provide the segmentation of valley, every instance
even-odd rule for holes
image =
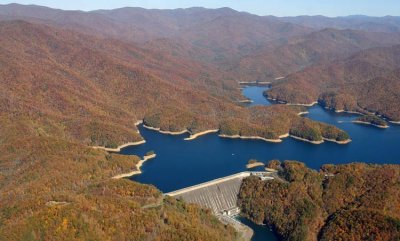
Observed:
[[[244,240],[232,226],[220,222],[209,209],[162,195],[167,192],[245,171],[249,160],[254,159],[266,164],[271,160],[281,160],[270,167],[278,169],[286,184],[246,179],[239,195],[242,215],[239,219],[253,227],[256,237],[289,240],[295,236],[299,240],[331,240],[338,230],[348,231],[343,223],[350,219],[356,228],[365,224],[379,240],[396,239],[397,208],[388,204],[398,202],[398,180],[400,117],[400,17],[341,17],[333,18],[318,16],[283,17],[261,16],[228,8],[211,9],[199,7],[161,10],[130,7],[107,10],[78,11],[12,3],[0,6],[0,240]],[[265,189],[277,198],[269,199],[256,193],[253,188]],[[335,177],[326,181],[323,176],[328,173],[347,176],[346,182]],[[282,221],[282,208],[287,206],[300,210],[288,209],[289,217]],[[381,196],[369,195],[373,187],[378,187]],[[255,225],[266,222],[273,230]],[[382,220],[381,226],[365,219]],[[253,170],[261,170],[265,167],[259,163]],[[298,197],[293,196],[292,190],[300,190]],[[385,209],[377,208],[378,203],[385,203]],[[392,188],[384,189],[384,183],[390,183]],[[304,183],[304,189],[296,189]]]

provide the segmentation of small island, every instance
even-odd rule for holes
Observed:
[[[248,164],[246,166],[247,169],[251,169],[257,167],[266,165],[264,163],[259,161],[255,159],[250,159],[248,162]]]
[[[374,115],[367,115],[359,117],[353,121],[353,123],[371,125],[380,128],[387,128],[389,127],[386,121]]]

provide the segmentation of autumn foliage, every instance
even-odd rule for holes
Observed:
[[[400,236],[400,220],[399,189],[400,167],[396,165],[371,165],[358,163],[342,165],[324,165],[319,172],[307,168],[302,162],[286,161],[277,167],[275,160],[273,167],[278,169],[280,178],[270,181],[262,181],[256,177],[251,177],[244,180],[239,197],[239,205],[246,216],[258,223],[268,223],[286,240],[398,240]]]

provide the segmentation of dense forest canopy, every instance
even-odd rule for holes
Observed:
[[[132,8],[86,12],[60,10],[31,5],[0,5],[0,240],[84,240],[240,240],[240,235],[231,227],[223,224],[207,210],[181,201],[163,197],[155,187],[126,180],[114,180],[113,176],[131,171],[142,157],[111,154],[92,146],[118,147],[122,144],[144,140],[134,124],[142,119],[146,125],[165,131],[179,132],[186,130],[193,134],[211,129],[228,136],[253,136],[276,140],[286,134],[312,141],[347,141],[350,137],[341,129],[297,115],[305,111],[303,107],[284,105],[245,107],[237,103],[243,100],[239,82],[273,82],[267,96],[287,102],[309,103],[314,101],[337,110],[352,110],[382,115],[390,120],[399,120],[398,94],[400,23],[397,18],[365,18],[361,20],[327,18],[315,27],[308,19],[263,17],[226,8],[218,9],[197,8],[170,10],[151,10]],[[365,227],[379,239],[398,238],[398,178],[398,168],[390,166],[376,167],[361,164],[335,167],[327,166],[318,174],[299,164],[285,163],[282,167],[283,182],[262,183],[254,179],[246,180],[242,193],[242,208],[249,217],[258,222],[269,221],[285,237],[314,238],[318,230],[323,239],[330,240],[334,230],[342,230],[342,235],[351,234],[349,227],[359,236],[358,230]],[[264,185],[273,185],[278,195],[274,203],[257,196],[246,200],[246,195],[255,187],[262,189]],[[366,176],[378,182],[375,187],[383,192],[367,192],[373,183]],[[273,219],[267,220],[264,211],[273,206]],[[288,215],[283,218],[280,205],[290,206]],[[334,179],[326,179],[323,173],[335,173]],[[376,207],[375,200],[384,201],[384,207]],[[354,220],[351,226],[344,226],[343,220]],[[296,197],[290,193],[298,188],[300,194]],[[311,231],[304,229],[304,224],[311,225]],[[357,170],[352,175],[346,168]],[[385,231],[377,235],[376,229]],[[383,183],[389,183],[385,190]]]
[[[357,163],[342,165],[325,165],[317,172],[306,167],[303,163],[292,161],[279,162],[273,161],[267,167],[277,169],[281,178],[270,181],[262,181],[256,177],[250,177],[244,180],[239,195],[239,205],[246,216],[258,223],[269,223],[285,240],[398,240],[400,236],[400,167],[396,165],[373,165]]]
[[[269,97],[284,101],[296,103],[310,103],[317,100],[324,106],[340,111],[354,111],[369,114],[374,114],[381,115],[392,121],[396,122],[400,120],[399,98],[400,86],[399,74],[400,68],[400,45],[393,45],[395,46],[368,49],[357,53],[350,57],[330,63],[323,64],[306,68],[304,70],[291,74],[281,82],[274,84],[272,88],[266,93]]]

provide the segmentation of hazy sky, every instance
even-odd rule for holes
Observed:
[[[373,16],[400,15],[400,0],[16,0],[12,1],[6,0],[0,0],[0,4],[14,3],[42,5],[54,8],[87,10],[120,8],[128,6],[150,8],[169,9],[199,6],[210,8],[229,7],[241,11],[245,11],[261,15],[291,16],[304,15],[314,15],[337,16],[353,15],[360,14]]]

